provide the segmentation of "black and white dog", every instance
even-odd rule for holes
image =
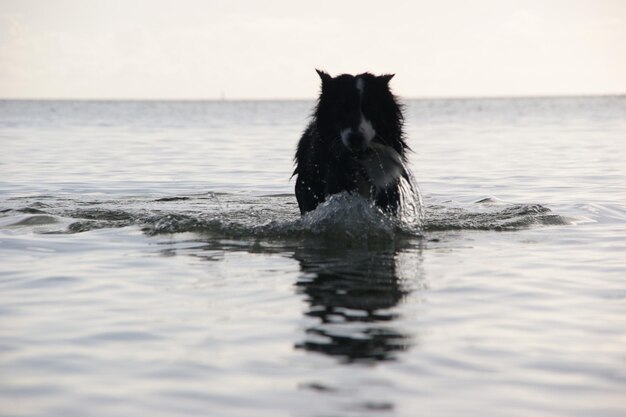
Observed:
[[[300,210],[302,214],[313,210],[330,196],[343,191],[357,192],[373,201],[376,206],[389,213],[396,214],[401,204],[400,183],[403,177],[412,187],[412,176],[406,167],[406,153],[409,149],[404,139],[402,107],[390,90],[388,85],[393,75],[376,76],[367,72],[356,76],[345,74],[333,77],[323,71],[317,70],[322,82],[320,95],[310,123],[300,139],[295,157],[296,168],[293,175],[297,175],[295,191]]]

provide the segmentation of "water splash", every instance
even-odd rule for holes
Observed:
[[[408,179],[402,177],[399,182],[400,200],[400,208],[398,214],[398,224],[402,230],[410,232],[417,232],[421,231],[425,218],[424,204],[418,187],[409,171],[405,171],[409,174]]]
[[[470,204],[444,203],[430,203],[424,208],[419,194],[408,182],[401,185],[402,206],[397,216],[389,216],[360,195],[345,192],[333,196],[313,211],[301,217],[293,195],[248,196],[244,195],[206,193],[202,194],[157,198],[139,197],[108,200],[86,200],[37,196],[4,200],[0,209],[0,227],[15,230],[31,230],[42,233],[78,233],[96,229],[138,226],[148,235],[191,232],[227,237],[297,239],[307,236],[325,237],[330,239],[343,238],[357,240],[392,239],[399,235],[420,236],[424,233],[451,230],[518,230],[531,227],[572,224],[573,220],[555,213],[540,204],[513,204],[503,202],[491,197]]]
[[[372,236],[394,237],[395,222],[372,204],[369,200],[356,193],[343,192],[332,196],[314,210],[305,214],[302,218],[301,223],[302,228],[315,234],[344,235],[359,238],[366,238]]]

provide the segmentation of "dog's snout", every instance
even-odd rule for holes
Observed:
[[[365,138],[361,133],[352,131],[348,133],[345,137],[344,143],[349,150],[356,153],[364,151],[366,147],[366,142]]]
[[[361,150],[364,148],[365,142],[365,138],[360,134],[354,133],[348,136],[348,144],[351,149],[356,151],[357,150]]]

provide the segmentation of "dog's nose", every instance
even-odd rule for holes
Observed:
[[[347,138],[346,143],[347,141],[347,146],[351,151],[356,153],[364,151],[366,142],[364,136],[359,133],[350,133]]]

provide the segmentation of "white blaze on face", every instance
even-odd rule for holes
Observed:
[[[360,109],[360,122],[358,128],[359,133],[364,137],[366,146],[369,146],[370,143],[376,135],[376,133],[373,127],[371,122],[363,115],[362,109]],[[342,142],[345,146],[349,147],[348,139],[350,135],[354,133],[354,129],[350,128],[346,128],[341,130],[340,134]],[[362,106],[362,97],[365,86],[364,80],[361,78],[356,78],[356,88],[359,93],[359,105]]]
[[[359,92],[359,93],[361,97],[364,90],[364,80],[361,78],[357,78],[356,83],[356,87]]]
[[[365,137],[366,144],[370,145],[369,144],[375,136],[376,134],[371,122],[364,116],[361,109],[360,117],[359,132]],[[360,101],[362,104],[362,96],[365,87],[363,78],[357,78],[356,83],[356,87],[359,92]]]

